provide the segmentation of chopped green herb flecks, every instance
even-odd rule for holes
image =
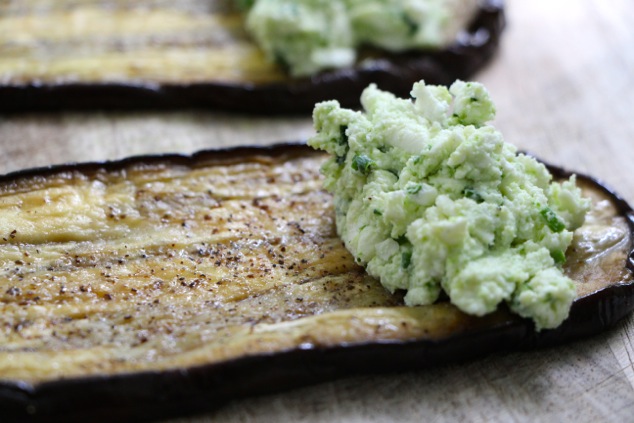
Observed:
[[[409,243],[409,241],[406,236],[407,235],[402,235],[395,239],[399,245],[404,245],[407,243]]]
[[[355,171],[359,171],[361,173],[365,175],[369,174],[373,165],[374,165],[374,161],[366,155],[354,155],[352,162],[352,167]]]
[[[346,133],[347,128],[348,127],[344,125],[340,127],[340,137],[338,141],[339,144],[342,145],[347,145],[348,143],[348,137]]]
[[[484,202],[484,198],[475,190],[472,188],[465,188],[463,192],[463,194],[465,197],[470,199],[476,202],[476,203],[480,203]]]
[[[401,254],[401,266],[405,269],[406,269],[410,266],[412,258],[412,251],[406,251]]]
[[[558,233],[565,229],[565,224],[553,210],[547,207],[540,211],[541,216],[545,219],[547,225],[553,232]]]
[[[403,21],[407,27],[408,31],[407,31],[409,36],[413,36],[414,35],[418,32],[419,28],[420,27],[418,22],[416,21],[406,13],[403,13],[402,16]]]
[[[256,0],[235,0],[238,7],[239,8],[243,10],[246,10],[252,7],[255,1]]]
[[[555,262],[555,263],[559,265],[565,263],[566,259],[565,254],[562,250],[554,250],[556,251],[551,251],[551,256]]]
[[[422,187],[422,185],[420,184],[408,184],[406,188],[407,193],[412,195],[416,194],[421,191]]]
[[[288,69],[289,68],[289,64],[284,55],[280,52],[275,52],[273,55],[273,61],[279,66],[284,69]]]

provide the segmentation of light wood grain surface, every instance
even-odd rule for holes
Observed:
[[[576,422],[634,422],[634,319],[628,318],[613,330],[593,338],[557,348],[528,352],[502,353],[479,360],[419,372],[350,378],[281,394],[233,402],[219,411],[193,419],[182,419],[177,422],[364,422],[417,421],[436,422],[526,422],[543,421]],[[489,67],[475,77],[487,85],[499,108],[496,123],[508,141],[553,163],[594,175],[614,187],[626,199],[634,204],[634,181],[630,175],[634,157],[634,4],[630,0],[507,0],[508,25],[500,52]],[[171,113],[73,113],[0,116],[0,173],[61,162],[114,159],[137,154],[171,152],[189,153],[199,149],[238,144],[258,144],[305,139],[313,133],[310,117],[272,119],[205,112],[184,111]]]

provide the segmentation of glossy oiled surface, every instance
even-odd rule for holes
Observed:
[[[405,310],[401,318],[415,322],[405,326],[390,325],[390,312],[361,311],[360,315],[337,314],[330,319],[284,324],[308,316],[355,308],[400,305],[400,298],[391,296],[357,267],[335,234],[330,199],[321,189],[318,169],[323,156],[304,157],[245,157],[243,162],[231,158],[192,167],[173,164],[135,165],[120,171],[85,173],[66,171],[45,177],[38,176],[0,185],[0,232],[10,234],[0,240],[0,380],[36,382],[65,377],[184,367],[220,361],[261,352],[281,351],[304,344],[324,345],[414,336],[420,331],[415,316]],[[436,333],[451,331],[451,323],[437,326]]]
[[[33,1],[6,1],[0,4],[0,80],[9,85],[19,85],[36,81],[49,84],[75,82],[110,83],[190,83],[204,81],[228,82],[243,81],[262,82],[280,80],[285,76],[277,67],[269,63],[248,37],[243,28],[243,18],[229,0],[163,2],[155,0],[124,2],[112,0],[90,1],[63,1],[37,0]]]
[[[357,377],[267,397],[239,401],[206,416],[179,420],[179,422],[393,422],[396,415],[403,422],[435,421],[514,422],[618,422],[631,421],[634,411],[634,320],[630,317],[611,331],[588,340],[541,351],[502,353],[472,362],[461,363],[430,370],[387,375]],[[634,4],[628,0],[580,0],[536,1],[506,0],[509,24],[503,38],[502,49],[490,66],[476,76],[488,86],[499,108],[496,123],[509,141],[551,162],[592,174],[615,187],[630,203],[634,202],[631,166],[634,161],[634,123],[630,117],[634,106],[633,76],[634,62],[632,22],[634,18]],[[213,146],[260,143],[305,138],[313,132],[310,118],[275,119],[232,116],[214,113],[182,111],[173,113],[70,113],[3,116],[0,121],[0,167],[3,172],[51,163],[119,158],[133,154],[163,152],[189,152]]]

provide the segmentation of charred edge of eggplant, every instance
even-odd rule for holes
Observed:
[[[266,84],[182,83],[77,83],[6,85],[0,87],[0,112],[50,111],[69,110],[129,110],[133,109],[168,110],[188,108],[203,109],[218,109],[264,115],[281,114],[295,114],[309,112],[318,101],[337,99],[345,107],[358,107],[361,92],[371,83],[375,83],[383,90],[391,91],[400,96],[407,96],[413,83],[422,79],[431,84],[450,84],[457,79],[466,79],[485,66],[497,50],[501,34],[506,24],[503,0],[486,0],[480,7],[480,11],[466,32],[456,43],[441,51],[420,51],[388,55],[370,67],[358,66],[354,68],[320,73],[310,78],[290,79],[286,82]]]
[[[276,393],[360,374],[378,374],[418,370],[450,362],[463,361],[483,356],[518,341],[520,334],[512,327],[502,326],[483,333],[467,333],[461,337],[435,342],[379,343],[332,348],[298,349],[267,355],[250,356],[217,364],[185,369],[112,376],[107,378],[96,377],[45,383],[29,390],[10,392],[12,402],[7,401],[3,389],[10,391],[11,387],[0,385],[0,405],[3,411],[3,422],[102,422],[153,421],[214,411],[234,400]]]
[[[602,289],[582,298],[576,299],[571,308],[569,317],[556,329],[539,332],[531,331],[521,347],[528,348],[557,345],[576,339],[593,335],[601,332],[615,325],[634,310],[634,282],[627,284],[618,284]],[[594,177],[549,164],[542,161],[555,178],[567,178],[576,174],[577,180],[582,181],[601,191],[611,200],[619,215],[624,218],[629,229],[630,239],[625,266],[629,273],[634,273],[634,212],[629,203],[612,188],[602,181]]]
[[[283,156],[294,157],[314,155],[322,155],[325,154],[308,147],[305,143],[295,142],[285,142],[266,146],[248,145],[202,150],[193,153],[189,155],[175,153],[140,155],[108,161],[99,161],[57,164],[41,167],[20,170],[0,175],[0,184],[7,184],[19,180],[68,172],[77,172],[90,175],[100,171],[117,171],[140,165],[146,166],[173,165],[189,167],[193,168],[210,164],[219,163],[227,164],[243,162],[245,158],[278,158]]]
[[[497,352],[547,347],[593,335],[612,327],[634,310],[634,283],[610,286],[574,302],[568,319],[557,329],[535,332],[532,322],[501,311],[501,315],[485,323],[473,317],[462,332],[442,340],[415,340],[380,342],[293,350],[232,359],[224,362],[161,372],[148,371],[107,376],[93,376],[52,381],[33,385],[22,382],[0,382],[0,406],[4,422],[38,422],[129,421],[148,421],[212,411],[236,399],[278,392],[357,374],[382,373],[416,370],[453,362],[463,362]],[[111,162],[62,165],[16,172],[0,177],[0,183],[7,183],[17,179],[48,175],[71,170],[90,173],[98,169],[117,170],[138,164],[166,163],[196,167],[208,163],[241,161],[250,157],[300,157],[310,154],[320,154],[304,144],[279,144],[268,147],[244,147],[201,151],[190,156],[180,155],[141,156]],[[631,238],[626,268],[634,271],[634,212],[626,201],[595,178],[577,173],[577,178],[604,192],[627,220]],[[555,176],[564,178],[574,173],[558,167],[546,165]]]

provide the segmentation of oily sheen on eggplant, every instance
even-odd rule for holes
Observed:
[[[357,106],[361,91],[371,83],[400,96],[406,96],[413,83],[422,79],[431,84],[449,84],[457,79],[467,79],[486,64],[496,51],[505,22],[503,2],[499,0],[484,0],[468,29],[461,32],[453,44],[438,51],[415,51],[397,54],[369,50],[362,52],[359,65],[351,69],[322,72],[309,78],[292,78],[279,66],[269,63],[244,30],[243,17],[229,0],[188,0],[180,2],[158,2],[151,0],[135,1],[135,7],[111,0],[100,0],[78,4],[72,1],[27,0],[0,5],[0,72],[0,112],[36,110],[86,109],[171,109],[189,107],[266,114],[310,112],[316,102],[336,98],[346,107]]]
[[[149,420],[209,410],[236,398],[281,390],[353,374],[423,368],[450,361],[470,359],[495,351],[525,349],[565,342],[606,330],[634,309],[632,266],[632,211],[625,201],[590,177],[579,176],[579,184],[594,203],[585,225],[577,231],[564,269],[576,281],[578,297],[567,320],[558,329],[536,332],[531,322],[501,310],[481,318],[468,316],[444,300],[431,306],[405,307],[399,293],[392,295],[356,265],[336,234],[330,193],[323,191],[319,169],[326,157],[302,144],[282,144],[270,147],[245,147],[201,152],[190,156],[143,156],[115,162],[75,164],[23,171],[0,177],[0,407],[3,421],[120,421]],[[569,174],[551,167],[558,178]]]

